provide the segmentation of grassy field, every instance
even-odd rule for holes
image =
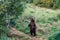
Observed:
[[[60,16],[57,16],[60,14],[60,10],[56,9],[56,10],[45,8],[41,7],[43,8],[39,7],[38,7],[32,4],[33,5],[29,4],[26,4],[25,10],[24,11],[21,17],[20,15],[18,19],[16,19],[16,24],[17,22],[16,27],[17,29],[27,34],[30,34],[29,31],[28,25],[30,21],[30,17],[33,17],[35,19],[37,27],[37,36],[42,37],[46,37],[47,38],[52,34],[53,34],[58,31],[60,30],[59,24],[60,24],[59,18],[57,17],[60,17]]]
[[[25,6],[24,12],[22,12],[22,15],[18,16],[19,18],[17,18],[15,22],[16,22],[16,28],[17,28],[17,30],[18,30],[28,35],[30,35],[29,28],[28,25],[30,21],[31,16],[33,18],[34,18],[37,26],[37,30],[36,31],[37,32],[37,36],[35,36],[39,38],[41,37],[41,38],[48,39],[49,38],[49,40],[56,40],[54,38],[56,36],[55,34],[57,34],[60,33],[60,10],[59,9],[54,10],[54,9],[48,9],[48,8],[39,7],[34,5],[34,4],[25,4],[26,6]],[[9,37],[4,33],[4,35],[3,34],[1,35],[0,40],[29,40],[29,38],[26,38],[24,36],[16,37],[15,36],[14,37],[12,36],[12,37]],[[50,38],[52,38],[50,39]],[[52,35],[53,35],[53,36]],[[59,39],[59,38],[58,39]]]

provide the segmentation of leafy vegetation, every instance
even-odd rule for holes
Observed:
[[[11,40],[9,39],[13,40],[17,40],[16,39],[15,37],[9,37],[8,38],[7,33],[8,35],[10,30],[9,29],[10,27],[14,27],[18,29],[17,30],[21,31],[28,35],[30,35],[28,24],[29,24],[31,16],[33,19],[34,17],[37,27],[37,36],[45,38],[45,37],[49,39],[47,40],[60,40],[60,32],[58,32],[60,29],[60,9],[59,10],[55,10],[49,9],[48,8],[60,8],[60,3],[59,4],[60,0],[3,0],[5,1],[1,0],[0,1],[0,40]],[[26,38],[24,36],[20,36],[18,39],[22,38],[20,39],[25,40],[29,40],[29,38],[24,39]],[[42,8],[42,7],[46,7],[46,8]],[[38,7],[39,6],[41,7]],[[51,35],[51,36],[50,37],[50,35]]]
[[[49,37],[49,40],[60,40],[60,32],[58,32],[60,31],[56,32],[53,34],[51,34],[53,35]]]
[[[30,4],[26,4],[26,6],[25,10],[22,14],[22,16],[18,16],[20,17],[16,20],[17,23],[16,28],[21,31],[22,31],[27,34],[29,34],[29,30],[28,26],[30,19],[30,17],[36,18],[35,19],[37,26],[37,30],[41,30],[38,28],[44,27],[45,31],[45,32],[44,32],[43,30],[44,33],[41,33],[40,31],[37,31],[37,36],[40,36],[44,34],[45,33],[46,32],[46,33],[45,36],[48,37],[47,35],[49,35],[57,31],[58,31],[58,27],[57,29],[58,25],[57,23],[59,18],[57,16],[59,13],[60,12],[56,13],[58,11],[54,10],[56,11],[51,10],[53,11],[45,11],[44,9],[42,13],[42,9],[37,9],[39,8],[36,9],[33,5],[32,8]],[[28,9],[28,13],[27,11]],[[35,12],[35,10],[36,10],[36,11]],[[51,15],[51,13],[52,13],[52,14]]]
[[[33,0],[33,2],[32,3],[37,5],[41,7],[53,8],[60,8],[60,2],[59,4],[60,0]]]
[[[7,36],[8,33],[9,33],[9,28],[7,28],[7,25],[9,27],[15,26],[16,23],[15,23],[15,19],[18,18],[18,15],[21,15],[24,8],[24,5],[23,5],[24,3],[21,0],[18,0],[18,1],[17,0],[13,0],[13,1],[12,0],[5,0],[3,1],[3,0],[0,0],[0,36],[1,36],[1,39],[0,40],[4,40],[4,38],[5,38],[5,40],[8,40],[8,39],[6,39],[6,38],[9,38]],[[5,34],[2,34],[4,32]],[[5,37],[6,36],[6,38]],[[1,34],[2,34],[2,35]],[[5,34],[6,34],[6,35]],[[5,35],[5,36],[4,35]],[[13,40],[13,39],[12,40]]]
[[[18,18],[19,13],[20,15],[23,10],[23,3],[19,0],[18,1],[16,0],[11,1],[13,0],[7,0],[3,1],[1,0],[0,3],[1,1],[0,6],[1,4],[0,9],[0,23],[1,21],[0,26],[1,28],[0,29],[3,28],[3,30],[5,26],[6,27],[8,23],[9,25],[12,24],[12,25],[16,25],[12,23],[16,22],[15,21],[14,18],[15,20],[17,16]],[[9,19],[10,20],[10,24],[9,23]],[[7,24],[6,23],[7,20]],[[20,2],[21,2],[21,3],[20,4]],[[14,21],[13,22],[13,20],[14,20]]]

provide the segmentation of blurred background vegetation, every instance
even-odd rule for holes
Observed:
[[[29,35],[31,33],[29,32],[28,24],[29,24],[30,20],[31,17],[33,17],[35,20],[36,21],[36,25],[37,25],[37,36],[45,38],[46,37],[48,40],[60,40],[60,3],[59,4],[60,0],[0,0],[0,40],[4,40],[5,38],[6,40],[10,40],[11,39],[11,40],[15,40],[15,37],[11,37],[10,39],[7,35],[9,34],[9,29],[10,29],[10,27],[14,27],[14,28],[17,28],[17,30],[24,32],[26,34]],[[7,23],[9,24],[7,25]],[[20,38],[22,38],[21,36]],[[54,10],[53,9],[54,9]],[[8,26],[8,27],[7,27]]]

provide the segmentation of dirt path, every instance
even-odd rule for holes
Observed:
[[[19,32],[16,28],[12,28],[10,29],[10,33],[11,37],[13,35],[19,36],[23,36],[30,39],[31,40],[43,40],[43,39],[39,37],[38,39],[38,37],[34,37],[26,34],[20,31]],[[22,40],[17,38],[16,38],[16,40]],[[25,39],[24,38],[24,40],[25,40]]]
[[[26,36],[30,38],[32,38],[30,36],[20,31],[15,28],[11,28],[10,31],[11,36],[12,35],[21,36]]]

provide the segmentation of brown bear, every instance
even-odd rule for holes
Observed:
[[[36,36],[36,26],[35,21],[32,17],[31,20],[28,26],[29,26],[30,30],[30,34]]]

